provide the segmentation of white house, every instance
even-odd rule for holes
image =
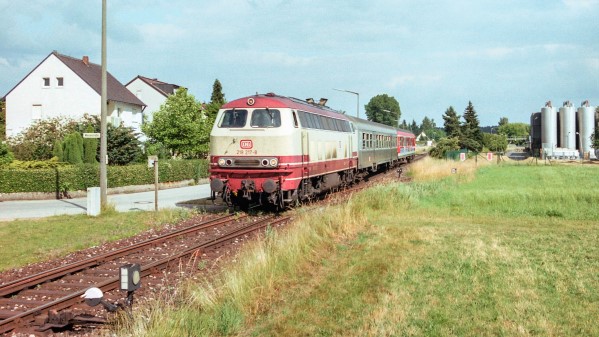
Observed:
[[[152,121],[153,113],[158,111],[168,96],[174,94],[176,90],[181,86],[160,81],[155,78],[149,78],[139,75],[124,86],[147,105],[144,111],[144,116],[146,116],[148,122]]]
[[[36,120],[62,116],[77,119],[85,114],[96,115],[101,115],[101,66],[89,62],[89,58],[85,55],[81,60],[53,51],[11,90],[4,96],[6,113],[6,137],[15,136],[28,127]],[[118,125],[122,122],[125,126],[133,127],[137,132],[141,132],[142,113],[146,105],[128,90],[115,78],[107,72],[107,87],[108,121]]]

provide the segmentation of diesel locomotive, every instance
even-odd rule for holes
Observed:
[[[244,207],[252,203],[272,205],[278,208],[295,205],[324,192],[350,185],[377,171],[389,169],[403,162],[410,162],[415,156],[415,136],[412,132],[342,114],[326,106],[326,99],[316,103],[312,99],[304,100],[267,93],[255,95],[234,100],[222,106],[217,115],[210,137],[210,185],[213,198],[220,197],[228,204]]]

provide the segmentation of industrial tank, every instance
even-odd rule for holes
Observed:
[[[541,120],[541,112],[536,112],[531,114],[530,121],[531,129],[530,127],[531,149],[535,155],[539,154],[538,150],[542,148],[541,131],[542,127]]]
[[[550,100],[541,110],[541,140],[543,149],[550,151],[556,147],[557,147],[557,116],[556,109],[552,106]]]
[[[578,107],[578,116],[579,126],[580,142],[581,142],[579,150],[581,151],[581,154],[588,153],[592,150],[591,136],[593,135],[595,126],[595,118],[594,107],[589,105],[588,101],[585,101],[579,109]]]
[[[562,148],[571,149],[576,149],[576,118],[575,109],[569,101],[565,101],[563,105],[559,110],[560,127],[561,131],[560,143]]]

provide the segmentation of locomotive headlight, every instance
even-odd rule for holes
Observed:
[[[225,159],[221,158],[218,160],[218,165],[222,167],[223,166],[225,166]]]
[[[278,159],[274,158],[270,160],[270,166],[275,167],[278,165]]]

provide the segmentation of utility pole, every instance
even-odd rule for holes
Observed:
[[[100,192],[101,208],[104,209],[107,205],[107,139],[107,86],[106,43],[106,0],[102,0],[102,28],[101,61],[101,131],[100,154]]]

